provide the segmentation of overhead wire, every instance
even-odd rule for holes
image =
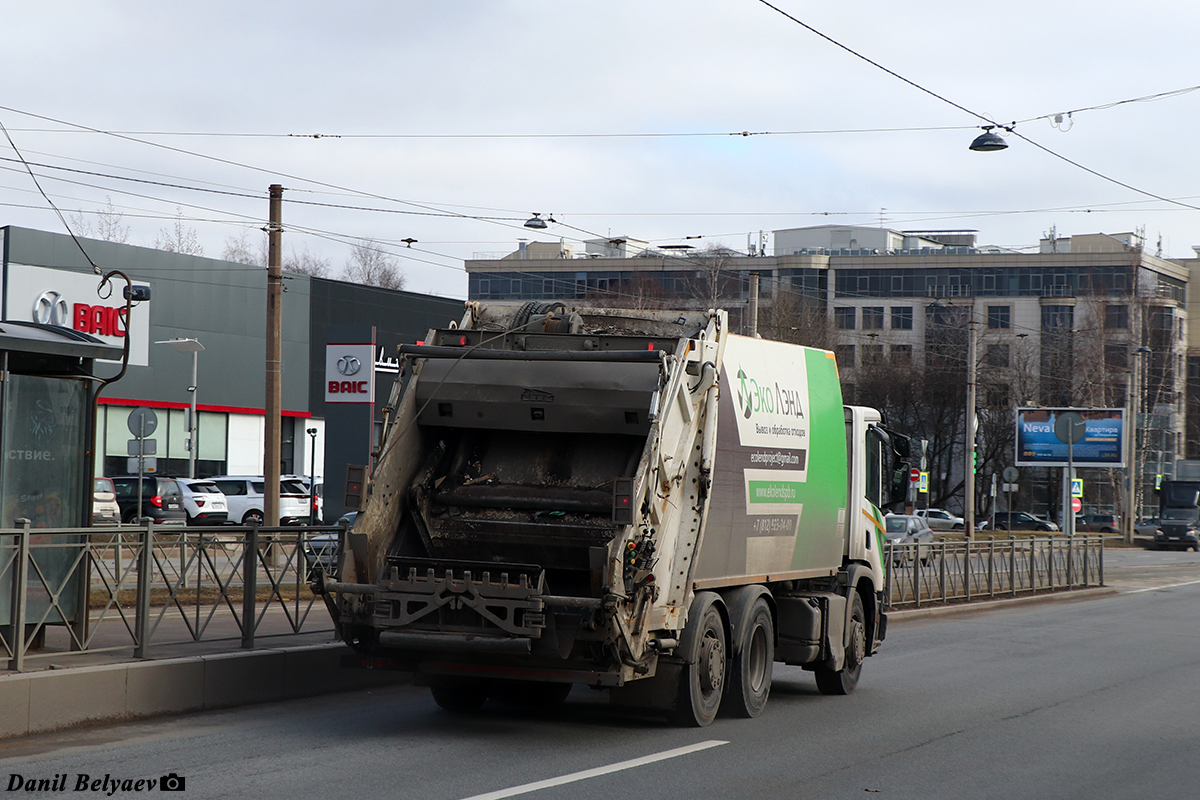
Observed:
[[[1200,206],[1173,200],[1158,194],[1144,190],[1095,170],[1056,152],[1045,146],[1014,130],[1016,122],[1005,125],[988,116],[975,111],[948,98],[900,74],[829,36],[778,7],[768,0],[757,0],[762,4],[768,7],[817,36],[910,86],[986,123],[983,129],[1000,128],[1052,156],[1101,179],[1145,196],[1193,210],[1200,210]],[[1188,90],[1176,90],[1181,93]]]

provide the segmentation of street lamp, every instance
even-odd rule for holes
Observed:
[[[197,448],[197,428],[196,409],[198,353],[206,349],[196,338],[177,338],[169,340],[156,341],[155,344],[167,344],[182,353],[192,353],[192,374],[191,383],[188,388],[190,395],[190,414],[188,422],[188,447],[189,459],[188,478],[195,478],[195,467]]]
[[[310,526],[315,525],[317,501],[315,475],[315,461],[316,455],[315,442],[318,431],[318,428],[309,428],[305,431],[310,437]]]

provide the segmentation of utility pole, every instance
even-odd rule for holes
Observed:
[[[281,211],[283,186],[274,184],[269,187],[268,261],[267,282],[266,344],[266,373],[264,479],[264,525],[275,526],[279,524],[279,506],[281,459],[281,426],[282,316],[281,311],[282,287]]]

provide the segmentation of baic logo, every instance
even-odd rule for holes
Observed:
[[[32,310],[32,318],[35,323],[71,328],[85,333],[121,337],[125,335],[125,324],[126,309],[85,303],[75,303],[71,307],[59,292],[51,290],[42,293],[35,299]]]
[[[57,291],[45,291],[35,299],[33,306],[33,321],[42,324],[48,324],[63,327],[67,326],[70,319],[70,311],[67,303]]]
[[[347,355],[338,359],[336,367],[339,373],[347,377],[355,375],[361,370],[361,361],[356,357]]]

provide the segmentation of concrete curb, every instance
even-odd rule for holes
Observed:
[[[964,613],[985,612],[1009,607],[1040,603],[1078,601],[1118,593],[1117,589],[1106,586],[1092,588],[1031,595],[995,600],[922,607],[887,611],[889,623]]]
[[[340,657],[351,652],[346,645],[335,643],[73,668],[0,675],[0,740],[88,725],[126,721],[160,715],[207,710],[394,685],[409,681],[408,673],[345,669],[340,666]]]

